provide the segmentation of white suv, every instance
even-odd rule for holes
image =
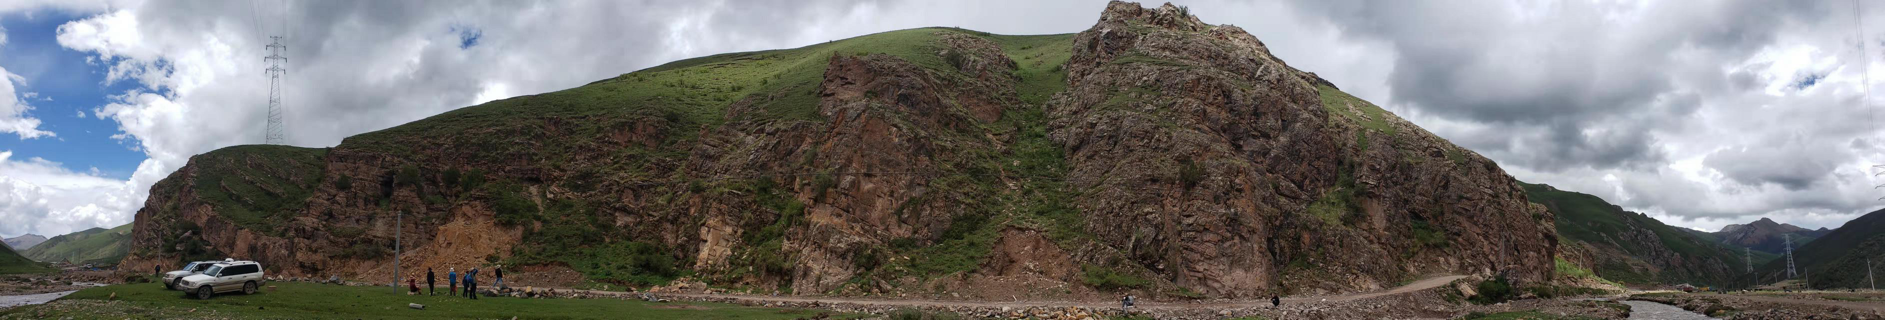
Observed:
[[[260,264],[252,261],[241,261],[228,260],[215,264],[201,274],[184,277],[180,282],[179,288],[187,293],[193,293],[199,299],[209,299],[216,293],[240,291],[246,294],[254,294],[264,281],[264,272]]]
[[[178,286],[178,281],[187,276],[200,274],[210,268],[211,266],[220,261],[199,261],[195,262],[191,262],[179,270],[171,271],[163,274],[163,281],[167,289],[175,290],[180,289]]]

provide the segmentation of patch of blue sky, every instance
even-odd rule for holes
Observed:
[[[24,86],[16,82],[15,90],[20,99],[34,108],[26,115],[41,120],[40,130],[54,132],[57,136],[23,140],[13,134],[0,134],[0,150],[11,150],[15,159],[41,158],[60,163],[68,169],[77,172],[90,172],[94,167],[102,177],[126,179],[147,156],[136,149],[136,140],[112,138],[119,133],[115,120],[97,118],[93,111],[113,102],[111,97],[145,86],[134,80],[123,80],[105,85],[111,61],[88,60],[88,53],[63,48],[56,40],[58,26],[86,17],[75,13],[54,10],[37,11],[0,16],[0,26],[5,30],[7,42],[0,46],[0,66],[25,80]]]

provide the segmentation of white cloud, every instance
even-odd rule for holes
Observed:
[[[123,181],[100,177],[94,174],[73,172],[65,169],[58,163],[39,158],[15,160],[11,151],[0,151],[0,171],[7,174],[0,175],[0,220],[9,222],[0,225],[0,235],[17,235],[31,232],[54,235],[77,231],[94,226],[116,226],[130,223],[131,217],[119,213],[136,210],[143,200],[133,188],[138,187]]]
[[[18,135],[20,140],[32,139],[44,137],[55,137],[55,133],[38,129],[41,123],[39,119],[31,117],[29,112],[34,108],[16,94],[15,84],[24,85],[24,80],[19,76],[8,71],[0,66],[0,76],[4,76],[5,80],[0,80],[0,133],[12,133]]]

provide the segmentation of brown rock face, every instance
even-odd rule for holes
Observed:
[[[1172,5],[1149,10],[1130,3],[1113,2],[1095,27],[1075,37],[1069,69],[1069,90],[1049,104],[1055,139],[1067,147],[1075,188],[1094,189],[1077,202],[1093,222],[1088,228],[1096,237],[1177,284],[1210,294],[1244,297],[1276,291],[1311,291],[1379,288],[1416,275],[1432,273],[1507,274],[1522,280],[1548,280],[1556,244],[1549,214],[1526,203],[1522,189],[1491,162],[1475,155],[1448,156],[1448,152],[1469,153],[1384,112],[1381,119],[1347,119],[1330,109],[1355,107],[1321,99],[1313,75],[1294,70],[1269,54],[1262,43],[1236,27],[1204,25]],[[1352,201],[1334,222],[1317,219],[1310,204],[1334,193],[1352,193]],[[1357,124],[1369,121],[1387,122],[1387,130],[1372,130]],[[1422,244],[1420,238],[1441,237],[1443,242]]]
[[[291,158],[276,150],[242,147],[207,153],[159,184],[138,217],[131,260],[145,266],[200,256],[233,256],[264,261],[275,274],[390,279],[393,234],[402,234],[404,270],[501,264],[582,272],[593,281],[637,285],[667,281],[681,268],[710,284],[804,293],[859,295],[902,293],[961,298],[1088,297],[1107,291],[1237,297],[1287,292],[1337,292],[1375,289],[1427,274],[1507,274],[1522,281],[1548,279],[1556,249],[1550,214],[1525,202],[1523,191],[1492,162],[1446,142],[1277,59],[1256,39],[1236,27],[1207,25],[1180,9],[1114,2],[1094,27],[1077,35],[1001,36],[951,29],[903,30],[792,50],[733,54],[685,60],[560,92],[502,100],[350,139],[333,148]]]

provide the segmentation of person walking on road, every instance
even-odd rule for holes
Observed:
[[[456,296],[458,293],[457,289],[459,280],[458,275],[454,268],[450,268],[448,272],[447,277],[450,287],[447,295]]]
[[[497,290],[502,290],[504,287],[504,274],[501,266],[494,267],[494,272],[495,280],[493,288]]]
[[[428,286],[427,287],[427,291],[429,296],[436,295],[435,282],[435,276],[434,272],[431,267],[428,267],[426,277]]]

